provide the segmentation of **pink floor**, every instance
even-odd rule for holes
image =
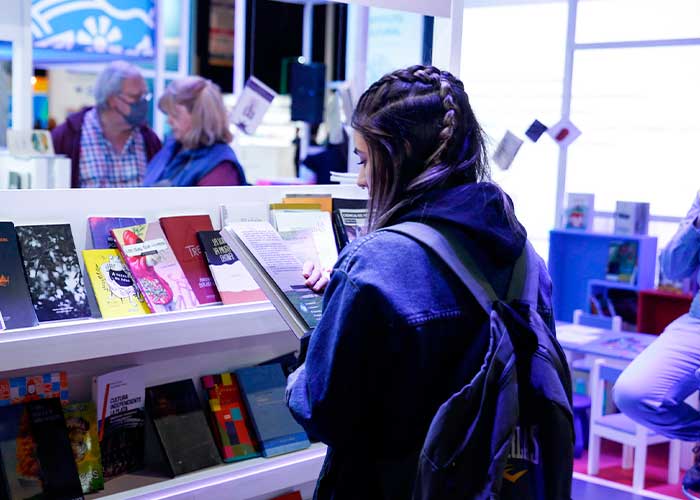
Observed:
[[[680,485],[671,485],[667,483],[668,444],[653,445],[648,449],[646,473],[645,489],[651,491],[673,497],[684,499]],[[600,471],[597,477],[632,486],[632,469],[625,470],[621,468],[622,446],[609,441],[603,440]],[[583,457],[575,460],[574,471],[586,474],[587,470],[587,452],[584,451]]]

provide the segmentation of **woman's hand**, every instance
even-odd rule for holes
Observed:
[[[320,268],[315,266],[313,262],[307,260],[303,265],[302,273],[306,280],[305,285],[317,293],[321,293],[326,287],[330,279],[329,273],[323,272]]]

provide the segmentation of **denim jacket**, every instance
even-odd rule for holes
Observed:
[[[671,279],[678,280],[692,276],[700,266],[700,229],[695,228],[694,223],[700,214],[700,192],[698,192],[692,205],[686,216],[681,222],[675,235],[661,253],[661,266],[663,275]],[[700,293],[697,293],[691,303],[690,314],[696,318],[700,318]],[[697,279],[700,285],[700,274]]]
[[[306,361],[288,380],[288,404],[294,416],[310,435],[330,446],[316,491],[317,499],[402,499],[411,498],[418,456],[432,418],[440,405],[472,379],[482,365],[490,337],[483,329],[488,317],[445,264],[408,237],[390,232],[374,232],[348,246],[341,254],[324,296],[324,314],[310,340]],[[524,246],[525,231],[502,217],[504,198],[500,189],[490,184],[478,184],[442,193],[396,220],[438,220],[459,224],[464,231],[464,242],[498,294],[505,294],[514,262]],[[551,283],[543,264],[540,273],[540,310],[544,320],[551,324]]]

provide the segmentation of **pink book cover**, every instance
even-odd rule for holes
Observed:
[[[119,249],[149,307],[153,313],[188,309],[197,307],[199,303],[163,232],[159,223],[149,223],[123,228],[114,228],[112,233]]]

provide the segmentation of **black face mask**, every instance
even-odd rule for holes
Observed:
[[[142,125],[145,123],[148,112],[148,107],[149,101],[145,97],[141,97],[138,101],[129,104],[130,108],[130,112],[127,114],[123,114],[124,117],[127,123],[133,127],[137,127]]]

